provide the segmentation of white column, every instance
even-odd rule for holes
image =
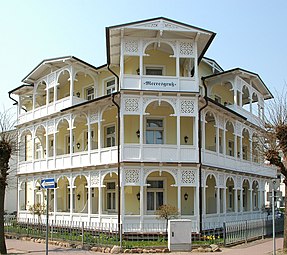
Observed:
[[[196,147],[198,147],[198,116],[196,117],[192,117],[193,121],[193,145]]]
[[[98,191],[98,210],[99,220],[101,223],[102,208],[102,185],[100,182],[98,189],[99,193]]]
[[[219,127],[217,124],[216,129],[216,151],[218,155],[220,151],[219,148],[219,143],[220,145],[219,138]]]
[[[139,200],[140,206],[140,229],[143,230],[144,212],[144,187],[141,183],[140,190],[140,202]]]
[[[45,88],[46,94],[46,106],[48,106],[49,102],[50,95],[48,94],[50,94],[49,91],[48,87],[46,85],[46,90]]]
[[[57,206],[57,188],[55,188],[54,191],[54,220],[56,220]],[[56,178],[55,179],[56,181]]]
[[[234,98],[234,105],[238,106],[236,105],[238,104],[237,99],[237,89],[234,88],[233,91],[234,93],[233,92],[234,96],[233,94]],[[234,87],[234,85],[232,86]]]
[[[139,157],[142,162],[143,148],[143,142],[144,132],[143,128],[144,130],[143,125],[143,115],[141,111],[140,113],[140,121],[139,125],[140,125],[139,129],[140,133],[139,141],[140,145],[140,150],[139,154],[140,153]]]
[[[240,141],[240,159],[242,160],[243,159],[243,155],[242,142],[242,135],[239,137]]]
[[[252,113],[252,95],[250,99],[249,97],[250,110],[250,113]]]
[[[177,158],[179,162],[180,160],[180,137],[184,135],[185,134],[181,134],[180,131],[180,116],[177,115],[176,117],[177,127],[176,126],[177,134]]]
[[[121,188],[121,212],[120,216],[121,214],[121,218],[120,222],[123,223],[123,221],[125,214],[125,196],[124,187],[125,187],[122,181]],[[122,175],[121,178],[122,180]]]
[[[178,185],[177,190],[178,195],[177,193],[178,197],[178,205],[177,205],[180,216],[181,214],[181,187],[182,186]]]
[[[203,193],[202,191],[203,197],[202,207],[203,211],[202,209],[202,215],[205,216],[206,214],[206,185],[203,185],[202,189]]]
[[[91,210],[92,212],[91,207],[91,203],[92,205],[91,201],[92,199],[91,192],[91,188],[89,183],[90,183],[90,180],[89,181],[89,182],[87,186],[86,188],[88,189],[88,202],[87,200],[88,204],[88,217],[90,222]],[[89,178],[90,179],[90,176]]]
[[[240,212],[243,212],[243,188],[241,188],[240,191]]]
[[[226,191],[227,187],[224,187],[223,190],[223,213],[226,214],[226,200],[227,202],[226,196],[227,192]]]
[[[220,213],[220,188],[216,187],[216,197],[217,211],[218,217]]]
[[[236,187],[234,190],[234,209],[235,213],[238,213],[238,193]]]
[[[234,156],[236,160],[237,158],[237,137],[235,133],[234,135]]]
[[[179,58],[180,57],[176,56],[176,77],[179,77],[180,75],[179,62]]]
[[[252,136],[249,141],[250,147],[250,153],[249,151],[250,155],[250,162],[252,162],[252,155],[253,157],[252,152]]]
[[[70,100],[71,106],[73,102],[73,98],[74,84],[74,69],[75,68],[71,67],[70,78],[69,77],[70,83]]]
[[[205,113],[202,113],[203,121],[200,120],[202,124],[202,128],[201,133],[202,131],[202,148],[205,149],[206,149],[205,146]]]
[[[223,133],[223,154],[226,155],[226,130],[224,126]]]
[[[102,138],[101,126],[102,128],[102,123],[100,119],[99,118],[98,125],[98,152],[99,158],[100,160],[100,156],[102,147],[102,139],[104,139],[104,135]]]
[[[250,211],[253,211],[253,192],[252,187],[250,190],[249,188],[250,195],[249,193],[250,197]]]
[[[53,101],[54,105],[57,100],[58,94],[58,87],[59,83],[57,83],[54,87],[54,103]]]

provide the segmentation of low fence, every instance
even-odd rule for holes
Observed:
[[[271,236],[273,232],[273,224],[272,220],[260,219],[255,220],[244,221],[234,222],[230,222],[224,223],[223,230],[224,228],[224,244],[225,246],[229,245],[233,245],[238,243],[247,242],[256,239],[263,238],[267,236]],[[281,233],[284,229],[284,218],[279,218],[281,219],[276,219],[275,224],[275,229],[276,233]]]
[[[216,223],[209,223],[205,222],[201,233],[195,232],[191,233],[193,246],[202,245],[218,244],[227,246],[249,241],[267,236],[272,235],[272,220],[260,219],[256,220],[230,222],[224,223],[222,228]],[[120,236],[118,230],[118,225],[112,223],[108,224],[76,222],[65,221],[57,222],[49,221],[49,240],[65,241],[91,245],[96,246],[111,246],[120,244]],[[145,231],[135,231],[133,224],[125,224],[125,229],[131,231],[123,231],[122,236],[122,246],[130,248],[133,247],[167,247],[167,241],[168,237],[166,231],[162,231],[163,228],[162,223],[150,225],[145,223],[142,227]],[[46,230],[46,224],[38,219],[27,219],[5,218],[5,233],[10,235],[25,236],[33,238],[45,238]],[[284,224],[283,219],[276,219],[276,233],[283,232]],[[151,226],[153,231],[148,231]],[[156,228],[161,231],[155,232]],[[196,222],[192,222],[196,226]]]

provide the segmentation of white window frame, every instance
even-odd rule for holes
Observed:
[[[84,99],[88,100],[88,101],[93,99],[96,98],[96,91],[93,83],[89,84],[87,86],[83,87],[82,91],[82,95],[84,95]],[[90,99],[88,99],[88,95],[87,92],[89,89],[93,89],[93,97]]]
[[[65,145],[64,150],[64,154],[69,154],[72,152],[69,152],[70,148],[71,139],[68,143],[68,137],[70,137],[70,134],[66,134],[65,137],[64,143]],[[74,136],[73,134],[72,148],[73,152],[71,153],[74,153]]]
[[[117,202],[117,195],[116,197],[117,191],[117,185],[116,180],[113,179],[105,181],[106,192],[105,193],[105,210],[109,212],[116,212],[118,207]],[[113,194],[114,194],[114,199],[113,197],[113,195],[111,195],[111,200],[112,198],[111,205],[113,205],[113,200],[115,201],[114,202],[115,208],[108,208],[108,194]],[[113,189],[109,190],[108,187],[108,183],[114,183],[115,185],[115,189]]]
[[[110,123],[104,126],[104,143],[103,143],[105,148],[110,148],[116,146],[116,124],[114,123]],[[108,147],[107,144],[108,144],[107,141],[109,140],[106,140],[110,137],[112,137],[112,135],[108,135],[107,133],[107,129],[111,127],[114,127],[115,129],[114,135],[113,135],[115,143],[114,145]]]
[[[112,92],[116,91],[117,81],[115,77],[113,76],[103,79],[102,83],[102,87],[103,95],[109,95],[113,93]],[[114,90],[112,90],[110,94],[107,93],[107,83],[111,81],[114,80],[115,84],[114,82]]]
[[[163,181],[163,187],[162,189],[158,188],[149,188],[147,184],[146,186],[145,193],[145,208],[146,214],[155,214],[155,213],[157,209],[155,208],[155,210],[148,210],[147,207],[147,193],[150,192],[158,192],[162,191],[163,193],[163,204],[166,204],[167,198],[167,178],[165,177],[149,177],[148,179],[147,177],[146,184],[149,181]],[[154,206],[156,207],[156,198],[154,202],[155,203]]]
[[[161,76],[159,77],[164,76],[166,75],[166,67],[163,65],[152,65],[146,64],[148,65],[144,65],[144,75],[153,76]],[[146,74],[146,70],[149,69],[161,69],[162,71],[162,75],[150,75]]]
[[[145,119],[144,123],[145,127],[144,125],[144,132],[145,130],[144,135],[145,135],[144,138],[145,143],[147,144],[147,137],[146,133],[148,129],[147,126],[147,120],[152,120],[150,119],[157,120],[162,120],[163,124],[162,131],[163,140],[162,144],[153,143],[153,144],[162,145],[166,144],[166,124],[165,124],[166,122],[165,117],[159,116],[155,116],[149,117],[148,115]],[[158,129],[153,129],[156,130]],[[158,130],[160,130],[159,128]]]

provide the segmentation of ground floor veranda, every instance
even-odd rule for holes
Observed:
[[[37,217],[33,212],[33,205],[45,205],[49,199],[50,220],[57,222],[74,222],[97,223],[109,225],[117,223],[119,202],[118,195],[118,183],[117,168],[106,168],[104,169],[95,169],[64,172],[47,175],[19,176],[18,184],[18,216],[23,219],[32,219]],[[120,213],[124,231],[141,231],[164,230],[165,226],[164,222],[156,217],[156,209],[163,204],[168,204],[176,207],[179,213],[179,218],[190,219],[194,222],[195,231],[197,231],[200,216],[199,187],[199,171],[197,166],[184,166],[180,165],[172,166],[159,165],[155,166],[147,165],[126,165],[121,167],[120,201],[121,205]],[[229,171],[224,171],[202,167],[202,212],[203,226],[221,226],[223,222],[229,221],[254,219],[266,217],[264,212],[265,186],[269,179],[264,177],[245,175]],[[55,178],[58,188],[50,190],[48,198],[46,189],[40,188],[40,181],[47,178]]]

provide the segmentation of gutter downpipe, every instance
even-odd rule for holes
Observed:
[[[199,228],[201,234],[202,232],[202,190],[202,148],[202,135],[201,114],[202,110],[206,108],[208,106],[207,93],[207,88],[206,86],[204,77],[202,77],[203,84],[204,88],[204,96],[205,104],[199,109],[198,116],[198,139],[199,157]]]
[[[120,106],[115,100],[115,93],[112,93],[111,95],[111,99],[113,103],[117,108],[117,134],[118,132],[117,139],[117,148],[118,152],[117,159],[117,172],[118,178],[117,176],[118,186],[117,192],[118,196],[118,213],[117,218],[118,218],[117,222],[118,226],[118,232],[120,243],[121,248],[122,246],[122,240],[121,221],[121,187],[120,168]],[[116,78],[117,84],[117,90],[115,91],[119,92],[119,78],[117,74],[112,70],[111,71],[110,66],[108,63],[107,68]]]

